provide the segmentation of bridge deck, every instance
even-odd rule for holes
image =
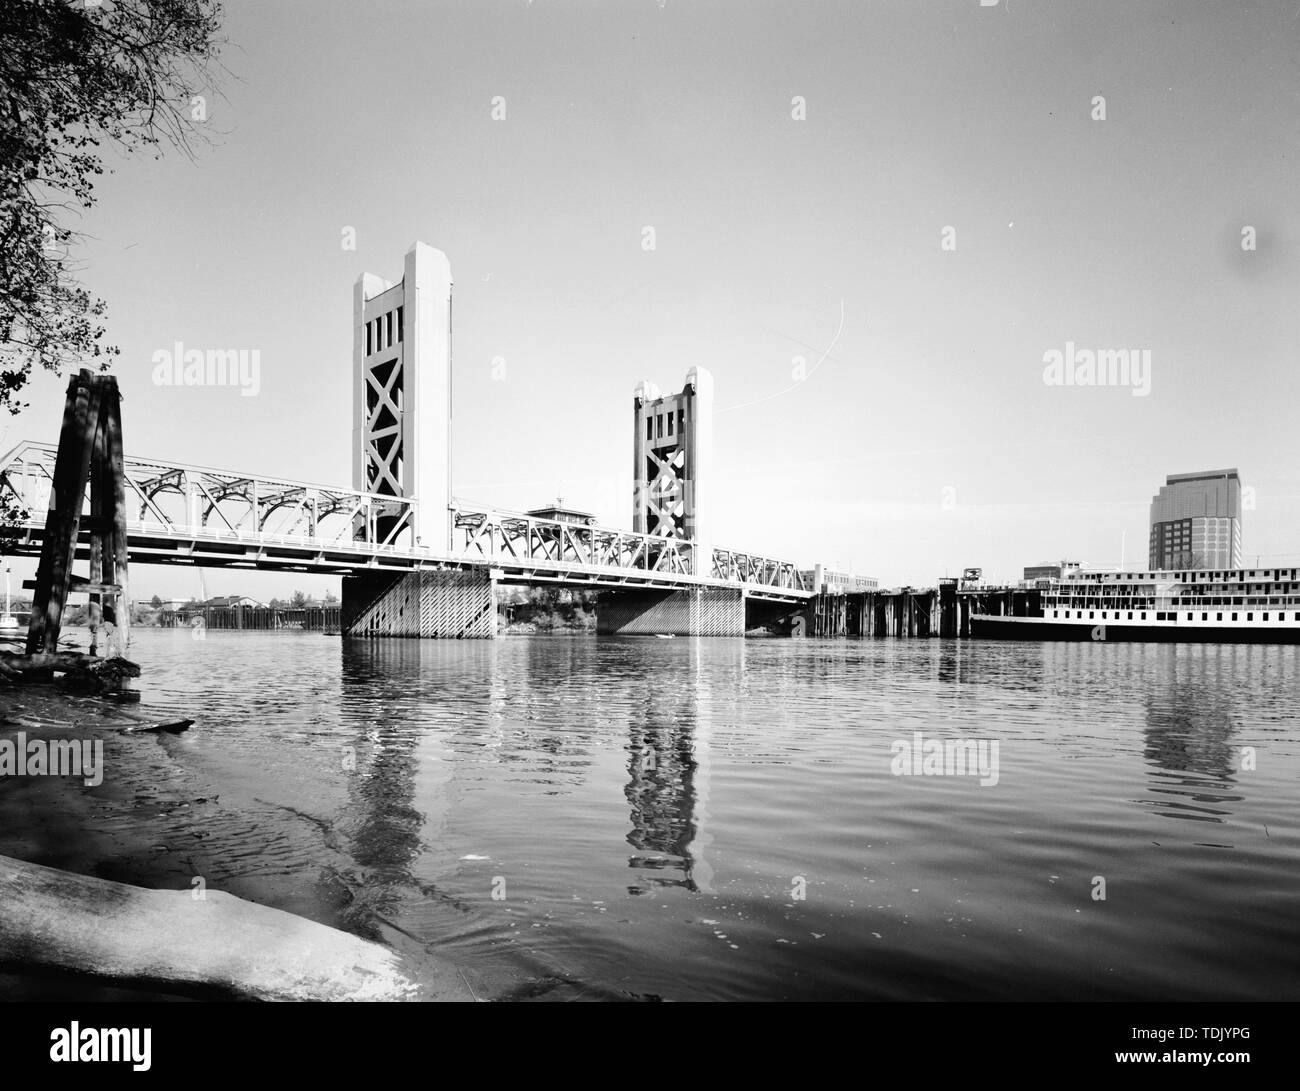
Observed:
[[[696,574],[694,545],[689,541],[633,533],[612,528],[547,520],[473,504],[457,503],[449,514],[455,539],[453,549],[438,549],[411,541],[414,503],[402,498],[163,461],[126,458],[127,502],[138,516],[127,521],[130,562],[350,574],[360,571],[489,568],[505,583],[552,582],[585,586],[682,588],[743,588],[750,596],[794,602],[814,595],[810,574],[788,562],[720,549],[713,550],[707,574]],[[53,444],[21,443],[0,460],[0,495],[25,513],[10,532],[13,553],[40,554],[56,451]]]

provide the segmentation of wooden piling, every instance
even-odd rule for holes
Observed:
[[[89,592],[93,653],[98,651],[102,631],[108,656],[124,657],[129,637],[125,481],[120,412],[120,396],[115,378],[83,369],[69,381],[40,559],[34,586],[26,649],[28,656],[57,653],[63,613],[69,592],[77,588]],[[89,531],[90,578],[75,577],[72,570],[78,539],[83,529]],[[82,518],[89,486],[90,514]]]

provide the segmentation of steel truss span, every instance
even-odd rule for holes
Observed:
[[[415,541],[416,502],[405,498],[156,460],[126,458],[125,465],[128,540],[131,562],[235,567],[343,574],[379,569],[396,570],[490,568],[494,578],[507,583],[555,582],[587,586],[680,588],[740,587],[753,597],[796,602],[815,594],[809,574],[789,562],[722,549],[713,549],[708,575],[695,575],[694,545],[690,540],[538,518],[456,500],[449,513],[455,533],[451,550],[438,550]],[[24,442],[0,459],[0,495],[22,515],[10,532],[14,553],[39,555],[57,451],[55,445]]]

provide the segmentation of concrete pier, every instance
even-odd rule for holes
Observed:
[[[497,635],[497,604],[496,583],[489,568],[464,571],[416,571],[401,573],[365,573],[344,578],[342,584],[341,628],[344,636],[366,636],[489,639]]]
[[[601,634],[626,635],[744,636],[746,623],[746,604],[743,590],[722,588],[672,591],[643,589],[613,592],[602,591],[597,602],[597,632]]]

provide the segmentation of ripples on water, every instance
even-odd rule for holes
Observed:
[[[219,795],[182,816],[201,843],[212,884],[365,931],[391,929],[464,965],[482,990],[498,995],[537,980],[567,980],[574,995],[652,995],[670,999],[1183,999],[1296,998],[1300,993],[1296,796],[1300,741],[1293,716],[1300,648],[883,641],[548,639],[349,642],[313,635],[139,632],[134,635],[146,707],[197,715],[197,728],[161,742],[177,776]],[[891,743],[924,737],[997,739],[1001,769],[995,787],[970,776],[893,776]],[[1254,769],[1243,769],[1243,747],[1254,748]]]

